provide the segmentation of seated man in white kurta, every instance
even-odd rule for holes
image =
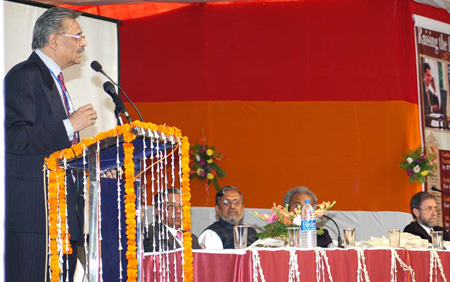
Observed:
[[[206,249],[234,249],[234,244],[233,227],[239,224],[243,216],[244,206],[244,198],[241,192],[236,188],[232,186],[224,186],[216,195],[216,211],[220,218],[220,219],[205,229],[199,236],[199,243],[204,245]],[[249,246],[258,239],[256,230],[252,227],[248,227],[247,246]]]

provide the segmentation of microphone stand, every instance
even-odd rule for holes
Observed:
[[[342,240],[340,232],[340,229],[336,222],[330,217],[326,215],[324,215],[322,216],[332,221],[335,225],[337,229],[338,233],[338,246],[336,247],[340,248],[344,248],[343,243],[342,245]]]
[[[108,80],[118,87],[119,91],[117,94],[120,98],[120,90],[122,93],[128,101],[133,107],[139,116],[140,120],[143,122],[144,122],[143,118],[140,112],[136,106],[131,100],[118,83],[117,83],[108,75],[104,72],[101,65],[97,61],[93,61],[90,66],[91,66],[92,69],[103,74],[104,76],[108,78]],[[130,123],[132,122],[130,117]]]
[[[443,191],[442,190],[437,188],[434,186],[432,186],[431,190],[436,192],[440,192],[441,194],[450,195],[450,193]],[[450,215],[450,210],[449,212],[449,217]]]
[[[116,104],[114,112],[115,114],[115,116],[117,120],[117,125],[123,125],[123,121],[121,116],[121,112],[119,108],[118,108]]]
[[[433,186],[431,189],[433,191],[439,192],[443,194],[450,195],[450,193],[443,191]]]

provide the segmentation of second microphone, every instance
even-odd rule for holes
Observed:
[[[105,91],[113,100],[118,110],[123,113],[127,120],[131,123],[132,123],[132,120],[130,116],[125,107],[123,102],[117,93],[114,86],[111,82],[108,81],[103,84],[103,87]]]

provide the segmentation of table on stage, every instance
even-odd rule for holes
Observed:
[[[289,281],[290,272],[294,281],[332,281],[351,281],[450,281],[450,251],[446,251],[427,249],[421,250],[381,248],[359,249],[307,249],[279,248],[273,249],[257,248],[255,249],[231,250],[193,250],[194,269],[194,281],[202,282],[207,281],[223,282],[238,281],[246,282],[257,281]],[[173,274],[177,273],[178,281],[181,281],[182,268],[181,259],[181,251],[162,254],[145,253],[143,263],[144,281],[175,281]],[[162,279],[166,274],[172,276],[170,280]],[[176,257],[176,263],[172,260]]]

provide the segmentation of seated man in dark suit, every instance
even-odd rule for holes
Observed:
[[[313,207],[316,208],[318,200],[316,195],[308,188],[303,186],[299,186],[288,191],[285,196],[283,200],[283,206],[289,205],[289,211],[294,211],[294,209],[300,209],[305,204],[305,200],[308,199],[310,200]],[[327,229],[322,229],[324,234],[317,234],[317,247],[328,247],[328,245],[332,243],[332,240]]]
[[[407,232],[419,236],[423,239],[428,240],[431,244],[432,240],[430,235],[432,230],[435,231],[443,231],[443,236],[445,241],[450,241],[450,233],[442,227],[437,226],[438,212],[440,210],[437,205],[435,197],[429,193],[425,192],[419,192],[414,195],[411,200],[410,205],[412,216],[413,214],[414,221],[412,222],[404,228],[404,232]]]
[[[230,186],[224,186],[216,195],[216,211],[220,218],[220,219],[209,226],[199,235],[199,242],[204,245],[206,249],[234,249],[234,242],[233,227],[239,224],[243,216],[244,206],[244,198],[241,192],[236,187]],[[250,246],[253,242],[257,240],[257,231],[252,227],[248,227],[247,240],[247,246]]]
[[[166,194],[161,192],[155,195],[156,221],[148,226],[148,233],[144,229],[144,250],[145,252],[174,250],[182,247],[181,215],[182,207],[180,193],[180,189],[168,189]],[[197,237],[192,234],[192,249],[200,249]]]

